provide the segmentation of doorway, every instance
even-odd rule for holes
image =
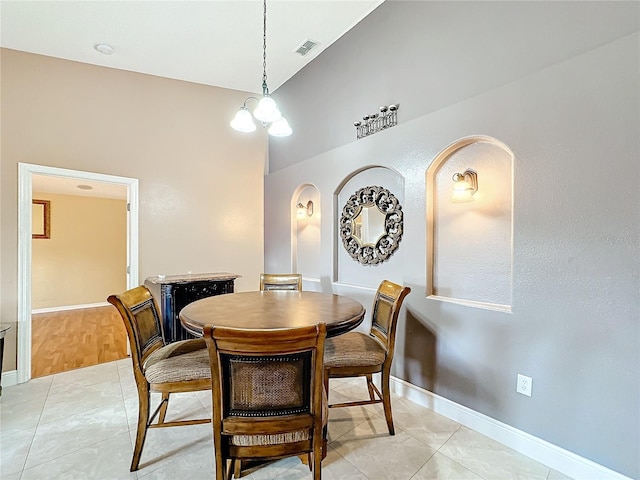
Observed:
[[[127,217],[126,240],[126,257],[127,261],[126,278],[127,289],[138,285],[138,183],[137,179],[21,163],[18,166],[19,189],[18,212],[18,328],[17,383],[28,381],[31,377],[32,319],[32,262],[33,258],[32,243],[32,208],[34,179],[47,179],[54,183],[70,182],[74,185],[92,185],[108,188],[126,188]]]

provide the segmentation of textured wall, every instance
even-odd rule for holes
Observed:
[[[126,290],[126,247],[127,225],[126,200],[42,193],[33,192],[33,198],[51,201],[51,239],[32,239],[32,309],[67,306],[105,302],[107,295]]]
[[[248,137],[230,129],[228,122],[246,96],[239,92],[78,63],[3,49],[1,53],[2,136],[1,157],[1,317],[3,322],[15,322],[17,298],[17,163],[22,162],[140,179],[139,225],[139,280],[152,275],[226,271],[243,275],[236,283],[238,290],[255,289],[263,264],[263,180],[266,143],[266,131]],[[5,371],[15,369],[15,327],[6,341]]]
[[[271,173],[265,183],[265,269],[276,271],[290,266],[290,197],[299,184],[313,183],[320,191],[322,242],[320,254],[324,270],[317,288],[347,294],[370,306],[374,290],[333,283],[337,220],[333,194],[346,177],[369,165],[388,166],[404,177],[405,232],[400,249],[403,258],[385,276],[413,287],[400,326],[394,372],[399,377],[628,476],[639,478],[640,368],[639,290],[640,175],[639,6],[637,2],[393,2],[386,2],[276,92],[296,133],[286,145],[277,141],[270,145]],[[457,140],[472,135],[486,135],[501,141],[514,153],[514,229],[512,314],[437,301],[426,296],[426,170],[439,153]],[[371,109],[392,102],[400,103],[399,126],[356,142],[352,122]],[[533,377],[532,398],[514,392],[517,372]]]

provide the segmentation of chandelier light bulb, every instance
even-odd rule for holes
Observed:
[[[292,134],[292,130],[285,117],[281,116],[280,118],[273,122],[268,130],[268,133],[273,136],[280,137],[284,137],[288,136]]]
[[[252,132],[256,130],[256,126],[254,122],[251,114],[247,108],[243,106],[236,114],[234,118],[230,123],[230,126],[234,129],[241,132]]]
[[[265,95],[260,101],[253,113],[255,118],[260,121],[264,123],[269,123],[273,122],[277,120],[282,116],[275,102],[272,97]]]

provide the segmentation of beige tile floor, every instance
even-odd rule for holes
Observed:
[[[143,452],[140,471],[129,473],[137,413],[137,395],[129,358],[37,379],[24,384],[4,388],[0,403],[0,476],[3,480],[62,479],[180,479],[197,480],[214,478],[210,425],[150,430]],[[401,397],[394,397],[393,405],[396,435],[389,437],[380,405],[330,410],[328,456],[323,462],[323,480],[420,480],[447,479],[492,480],[496,479],[567,480],[565,476],[482,435]],[[247,480],[281,479],[286,480],[311,479],[310,470],[295,457],[269,464],[243,477]],[[174,395],[169,410],[175,419],[210,414],[211,401],[209,392]],[[330,398],[335,402],[367,391],[364,382],[358,379],[332,380]]]

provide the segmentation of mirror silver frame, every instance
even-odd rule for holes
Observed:
[[[367,186],[356,191],[354,195],[350,196],[343,208],[339,224],[340,234],[345,249],[353,259],[364,265],[377,265],[389,259],[397,249],[403,234],[403,215],[402,208],[397,198],[388,190],[380,186]],[[375,245],[362,243],[358,237],[354,235],[354,221],[363,208],[374,206],[385,215],[384,230],[379,236]]]

